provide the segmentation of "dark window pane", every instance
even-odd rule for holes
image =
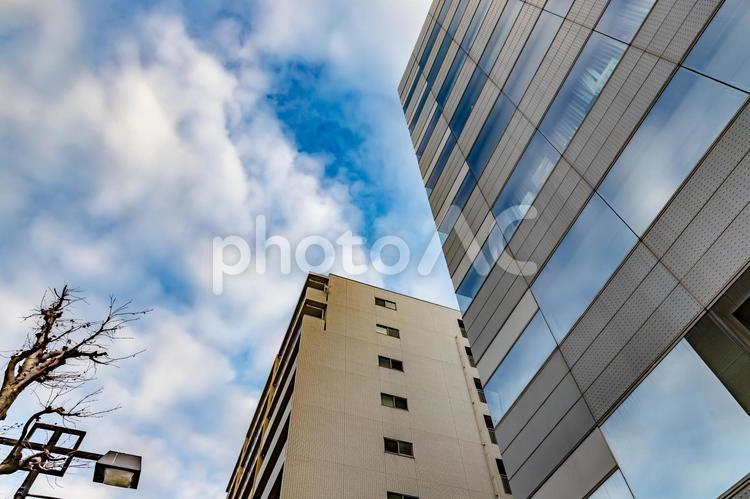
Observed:
[[[407,442],[399,441],[398,443],[399,449],[399,453],[402,454],[409,456],[413,456],[413,447],[411,443]]]
[[[455,139],[452,134],[448,138],[429,178],[426,187],[429,194],[435,186],[452,152],[455,145]]]
[[[395,407],[399,409],[408,410],[408,404],[406,399],[401,397],[395,397]]]
[[[481,69],[476,68],[472,77],[469,82],[465,91],[454,113],[450,123],[450,127],[456,137],[460,137],[462,131],[474,107],[487,79],[487,77]]]
[[[424,50],[419,60],[419,64],[420,68],[424,68],[427,61],[432,51],[435,42],[440,32],[440,27],[438,23],[435,23],[431,32]]]
[[[750,3],[746,0],[726,0],[721,8],[709,25],[685,61],[685,65],[718,79],[744,89],[750,92],[750,51],[748,45],[748,40],[750,36]]]
[[[412,132],[416,126],[417,122],[418,122],[430,93],[429,88],[425,88],[418,104],[412,117],[412,120],[409,126],[410,131]]]
[[[442,65],[447,52],[451,44],[451,38],[446,35],[443,40],[437,53],[434,61],[427,78],[428,86],[432,87]]]
[[[421,68],[417,68],[417,73],[415,76],[410,89],[404,102],[403,111],[406,112],[410,104],[411,100],[418,85],[420,81],[421,73],[422,75]]]
[[[503,134],[515,111],[515,106],[501,93],[498,97],[468,155],[467,162],[476,179],[480,178],[483,171],[496,148]]]
[[[392,369],[403,371],[403,362],[399,360],[392,360]]]
[[[421,141],[416,151],[416,156],[420,160],[434,131],[434,129],[441,115],[440,110],[436,108],[431,119],[430,120],[424,133]]]
[[[389,368],[391,367],[391,363],[389,358],[381,356],[378,357],[379,366],[382,367]]]
[[[480,0],[480,2],[476,9],[471,22],[464,36],[461,46],[465,52],[469,51],[475,39],[482,22],[483,21],[492,1],[493,0]]]
[[[532,290],[554,336],[560,343],[571,328],[637,241],[636,236],[604,202],[598,195],[594,194],[541,272],[532,286]]]
[[[458,50],[441,86],[436,99],[440,107],[444,108],[447,100],[463,65],[467,55],[463,50]]]
[[[494,204],[492,210],[498,226],[502,232],[506,241],[509,241],[518,226],[532,204],[541,188],[559,159],[560,155],[556,149],[552,147],[541,133],[536,132],[532,138]]]
[[[490,73],[502,48],[523,4],[520,0],[508,0],[479,61],[479,66],[488,74]]]
[[[625,45],[603,35],[594,32],[581,52],[578,59],[563,84],[540,125],[540,129],[555,147],[558,151],[563,152],[588,113],[595,100],[613,72],[625,50]]]
[[[596,30],[618,39],[629,44],[645,18],[648,14],[655,0],[610,0],[610,2],[596,27]]]
[[[542,12],[527,42],[519,56],[511,73],[506,82],[503,91],[517,106],[520,101],[558,30],[562,22],[561,18],[547,12]]]
[[[390,407],[394,407],[394,397],[390,395],[382,393],[381,394],[381,403],[383,406]]]
[[[499,366],[489,379],[484,389],[490,411],[494,422],[498,423],[510,407],[552,352],[556,345],[555,341],[541,313],[537,312],[508,353],[502,360]]]
[[[687,342],[683,339],[654,369],[602,425],[601,429],[622,472],[635,497],[671,499],[717,497],[744,476],[750,468],[750,418]],[[697,479],[685,479],[693,475]]]
[[[574,0],[548,0],[544,8],[549,11],[559,15],[565,17],[573,1]]]
[[[642,234],[700,160],[728,122],[745,100],[746,94],[687,70],[679,69],[600,186],[599,192],[615,210],[638,235]]]
[[[397,453],[399,452],[399,448],[398,441],[386,438],[384,440],[385,446],[385,450],[386,452]]]

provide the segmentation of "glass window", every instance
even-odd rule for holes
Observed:
[[[488,77],[478,68],[476,68],[467,86],[450,122],[450,126],[455,136],[460,137],[462,131],[474,107]]]
[[[560,343],[568,332],[636,242],[636,236],[604,202],[598,195],[594,194],[532,285],[532,291],[555,337]]]
[[[450,134],[442,151],[426,184],[428,196],[434,188],[451,154],[452,154],[455,143],[455,139],[452,134]]]
[[[432,118],[430,120],[424,132],[422,139],[419,144],[416,151],[416,156],[418,160],[421,158],[425,150],[434,131],[436,125],[438,121],[441,114],[439,107],[435,107]]]
[[[658,365],[602,425],[602,431],[635,497],[670,499],[717,497],[746,474],[750,468],[750,416],[744,411],[684,338]]]
[[[599,486],[595,492],[588,497],[588,499],[633,499],[633,497],[620,470],[616,470],[606,481]]]
[[[595,100],[615,69],[627,46],[599,33],[594,32],[589,39],[571,70],[546,114],[539,128],[556,148],[562,154],[589,111]]]
[[[423,109],[426,103],[428,97],[430,93],[429,88],[426,84],[422,94],[411,120],[409,127],[410,132],[413,132],[416,125],[421,115]]]
[[[498,97],[468,155],[467,162],[473,173],[476,178],[480,178],[482,173],[493,153],[515,111],[515,106],[501,93]]]
[[[442,25],[444,22],[452,3],[452,0],[444,0],[443,6],[442,7],[438,15],[437,22],[438,23]]]
[[[686,59],[685,66],[689,67],[725,82],[750,91],[750,50],[748,50],[748,34],[750,30],[750,4],[745,0],[726,0],[723,5],[700,38]]]
[[[485,278],[490,272],[502,253],[506,246],[499,228],[495,225],[491,231],[480,252],[475,259],[461,283],[456,291],[459,307],[462,312],[466,311],[484,282]]]
[[[645,18],[648,14],[655,0],[610,0],[610,2],[596,27],[596,30],[618,39],[626,43],[630,43]]]
[[[469,3],[469,0],[460,0],[458,6],[449,26],[447,31],[451,37],[455,37],[456,31],[463,17],[465,10]]]
[[[406,112],[410,104],[412,98],[420,80],[422,72],[421,73],[421,68],[417,67],[416,74],[412,84],[403,105],[403,111]]]
[[[445,108],[445,104],[459,74],[467,55],[463,50],[458,50],[441,86],[436,99],[441,108]]]
[[[573,0],[548,0],[544,8],[549,11],[565,18],[569,9],[573,2]]]
[[[442,66],[444,60],[448,50],[451,44],[451,38],[446,35],[443,40],[439,48],[434,60],[427,78],[428,86],[432,87]]]
[[[744,93],[685,69],[680,69],[673,78],[601,184],[599,192],[615,210],[638,235],[642,234],[696,165],[747,97]]]
[[[424,50],[419,60],[419,64],[420,68],[424,68],[427,61],[432,51],[435,42],[438,35],[440,31],[440,27],[438,23],[435,23],[431,33]]]
[[[483,53],[478,64],[486,73],[490,73],[502,48],[523,4],[520,0],[508,0]]]
[[[466,32],[462,41],[461,46],[465,52],[469,51],[475,39],[486,14],[493,0],[481,0],[475,11],[470,24]]]
[[[491,415],[495,423],[499,422],[507,411],[538,371],[555,348],[556,343],[541,313],[537,312],[526,327],[486,384],[484,389]]]
[[[560,17],[543,11],[538,20],[517,60],[513,69],[503,89],[507,96],[518,106],[520,101],[558,30],[562,22]]]
[[[498,225],[503,232],[505,239],[509,241],[518,226],[560,157],[559,153],[553,148],[541,133],[536,132],[532,138],[494,204],[492,210]]]
[[[443,220],[438,228],[438,232],[443,243],[455,224],[463,208],[473,191],[476,184],[470,173],[467,173],[454,198]]]

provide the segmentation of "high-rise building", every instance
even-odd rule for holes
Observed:
[[[309,274],[254,415],[227,489],[229,499],[479,499],[506,498],[508,487],[483,393],[458,311],[333,275],[327,277]]]
[[[587,497],[700,498],[737,495],[750,482],[749,349],[749,278],[741,277],[750,262],[750,13],[748,0],[434,0],[399,87],[404,112],[489,407],[514,496],[558,499]]]

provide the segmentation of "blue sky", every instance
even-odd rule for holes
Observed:
[[[132,340],[117,347],[123,352],[145,348],[147,352],[119,368],[100,372],[98,383],[105,387],[101,406],[122,405],[122,409],[100,420],[87,422],[88,446],[144,454],[145,472],[138,498],[219,498],[222,494],[252,412],[300,288],[303,273],[249,272],[227,278],[223,295],[211,293],[211,238],[254,235],[257,214],[267,216],[268,233],[296,242],[312,234],[334,240],[348,229],[366,239],[359,257],[382,235],[402,236],[418,258],[434,235],[433,223],[395,90],[429,6],[427,0],[306,0],[115,2],[42,1],[10,0],[0,4],[0,93],[5,97],[0,109],[0,323],[0,351],[17,347],[27,333],[19,319],[37,303],[46,287],[69,283],[84,290],[89,299],[77,312],[95,318],[110,294],[134,299],[136,306],[155,309],[147,318],[131,327]],[[403,274],[383,277],[371,268],[359,279],[448,305],[455,304],[443,261],[428,277],[416,274],[417,257]],[[38,492],[79,499],[136,497],[90,483],[89,471],[80,471],[50,489],[43,483]],[[31,396],[22,399],[10,416],[22,420],[34,403]],[[0,480],[0,498],[9,496],[18,484],[18,477]]]

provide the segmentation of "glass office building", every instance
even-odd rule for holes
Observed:
[[[401,101],[492,418],[514,496],[541,498],[671,498],[746,497],[750,488],[750,250],[750,1],[734,0],[434,0],[399,87]]]

